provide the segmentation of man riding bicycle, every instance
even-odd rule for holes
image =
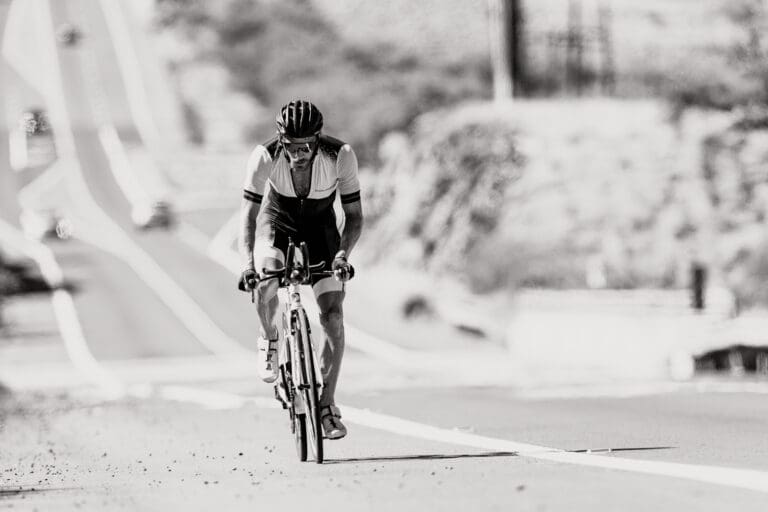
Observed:
[[[343,301],[345,296],[344,283],[351,276],[351,267],[347,260],[361,233],[363,222],[356,155],[349,144],[322,134],[323,116],[314,104],[303,100],[295,100],[282,107],[277,116],[277,136],[254,149],[249,158],[242,202],[239,247],[244,266],[241,279],[246,290],[256,290],[258,314],[261,324],[258,342],[258,374],[267,383],[275,382],[277,376],[278,329],[275,318],[278,306],[278,283],[274,280],[259,282],[258,268],[276,269],[284,266],[289,237],[297,244],[303,241],[308,244],[310,261],[304,264],[325,261],[337,278],[313,277],[312,286],[320,311],[320,323],[325,335],[319,356],[324,385],[320,399],[322,424],[326,439],[339,439],[347,435],[339,410],[335,405],[334,396],[344,349]],[[338,190],[345,219],[343,230],[339,234],[333,205]]]

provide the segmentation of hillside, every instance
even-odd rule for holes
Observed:
[[[188,71],[213,65],[229,74],[231,86],[254,99],[259,115],[245,119],[235,111],[230,118],[243,123],[244,147],[268,135],[273,128],[271,112],[292,96],[310,96],[326,111],[329,132],[353,142],[360,155],[371,236],[362,241],[370,260],[398,262],[461,278],[481,290],[502,286],[593,287],[677,287],[686,285],[692,261],[708,264],[718,278],[743,288],[747,265],[757,266],[754,239],[746,252],[722,250],[732,213],[713,204],[713,190],[745,170],[730,163],[741,158],[742,147],[763,147],[756,129],[740,139],[731,127],[738,116],[733,107],[762,99],[766,91],[756,58],[764,44],[757,30],[765,15],[748,1],[709,0],[580,2],[584,35],[594,34],[598,5],[610,5],[617,87],[614,99],[598,99],[595,87],[582,90],[587,99],[564,98],[562,48],[549,42],[568,27],[568,3],[551,0],[525,3],[530,71],[541,88],[532,93],[550,98],[519,100],[502,108],[483,102],[489,92],[486,4],[481,0],[383,4],[364,0],[315,0],[308,3],[229,0],[212,5],[197,0],[160,0],[156,24],[193,49],[176,68],[179,77],[193,77],[194,103],[217,105],[216,98],[205,99],[205,73]],[[237,188],[242,171],[235,163],[222,172],[186,182],[200,184],[200,194],[215,195],[215,188]],[[583,65],[599,68],[598,49],[587,37]],[[198,114],[214,110],[189,105]]]
[[[702,174],[701,143],[715,126],[727,126],[729,116],[690,111],[680,120],[672,121],[664,104],[652,101],[568,100],[518,102],[505,106],[478,104],[427,114],[418,120],[412,137],[389,138],[385,167],[368,183],[371,214],[379,217],[370,257],[394,260],[440,273],[461,276],[482,290],[503,286],[587,287],[685,286],[690,260],[707,257],[709,203]]]
[[[328,114],[328,130],[353,143],[370,162],[376,159],[378,140],[388,131],[406,129],[417,115],[468,100],[486,99],[490,94],[490,67],[488,55],[488,25],[486,0],[406,2],[402,0],[383,3],[366,0],[326,0],[274,2],[262,0],[225,0],[213,4],[195,0],[158,0],[156,26],[186,42],[169,55],[185,96],[189,122],[199,123],[218,112],[196,96],[205,94],[206,74],[221,82],[219,67],[228,73],[231,88],[249,95],[256,107],[248,109],[240,102],[225,103],[217,110],[229,109],[226,115],[242,123],[243,140],[259,140],[271,132],[269,112],[296,96],[312,97]],[[578,1],[583,50],[578,74],[584,82],[580,92],[588,97],[599,93],[599,79],[605,68],[597,35],[599,6],[610,7],[607,22],[617,97],[669,97],[682,104],[725,107],[764,95],[755,45],[764,45],[758,36],[763,15],[751,8],[751,0],[691,0],[636,2],[632,0]],[[528,81],[531,96],[550,96],[572,91],[567,79],[565,35],[569,25],[568,2],[543,0],[525,2]],[[211,84],[217,98],[221,98],[221,86]]]

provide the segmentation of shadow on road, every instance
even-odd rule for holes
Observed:
[[[324,463],[339,463],[362,462],[396,461],[419,460],[434,460],[451,459],[474,458],[503,457],[511,457],[519,455],[515,452],[489,452],[487,453],[459,454],[430,454],[412,455],[390,456],[367,457],[357,458],[331,459],[326,459]]]
[[[380,456],[353,458],[333,459],[326,459],[325,463],[332,464],[370,462],[399,461],[420,460],[435,460],[477,458],[504,457],[514,457],[518,456],[518,452],[487,452],[485,453],[459,454],[431,454],[388,456]],[[676,447],[668,446],[652,446],[648,447],[629,447],[588,449],[566,450],[571,453],[579,453],[606,454],[620,452],[662,450],[674,449]]]
[[[0,501],[6,499],[32,494],[37,494],[47,492],[71,490],[75,488],[54,488],[22,486],[0,486]]]

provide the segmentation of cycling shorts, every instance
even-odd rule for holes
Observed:
[[[308,248],[310,264],[316,264],[322,261],[326,263],[322,270],[331,270],[331,265],[340,245],[340,235],[335,222],[335,217],[319,223],[307,226],[297,231],[289,231],[280,223],[266,215],[258,215],[254,253],[257,270],[267,267],[267,259],[277,260],[280,264],[284,266],[289,239],[294,242],[297,254],[300,254],[300,243],[305,242]],[[327,292],[344,290],[343,283],[330,276],[312,276],[312,283],[313,290],[316,297]]]

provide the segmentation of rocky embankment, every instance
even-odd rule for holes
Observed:
[[[422,116],[410,135],[393,134],[381,144],[383,167],[366,181],[367,204],[376,226],[376,239],[369,240],[368,257],[458,275],[484,290],[506,285],[566,288],[684,287],[688,283],[691,264],[696,261],[710,268],[711,277],[739,287],[733,276],[755,265],[756,248],[746,260],[741,247],[757,248],[763,240],[757,235],[764,215],[768,186],[760,171],[768,147],[767,132],[758,125],[735,122],[736,114],[689,110],[674,118],[664,104],[652,101],[518,101],[510,105],[476,104]]]

